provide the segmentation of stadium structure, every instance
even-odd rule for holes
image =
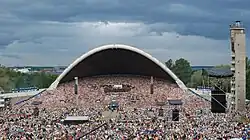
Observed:
[[[105,45],[94,49],[84,54],[67,67],[64,71],[51,85],[48,89],[54,89],[60,84],[65,82],[74,80],[74,77],[80,77],[78,78],[86,77],[102,75],[119,74],[125,75],[129,74],[134,75],[151,76],[168,80],[172,83],[176,83],[181,89],[187,90],[187,88],[181,80],[168,68],[162,63],[158,60],[147,53],[141,50],[131,46],[119,44],[113,44],[109,45]]]
[[[182,102],[187,106],[193,103],[188,100],[195,98],[200,98],[196,100],[204,100],[190,92],[184,83],[168,68],[158,60],[147,53],[137,48],[131,46],[120,44],[111,44],[98,47],[82,55],[66,68],[42,95],[39,99],[45,107],[49,104],[51,106],[65,106],[66,103],[78,107],[82,107],[86,108],[91,107],[103,107],[114,101],[127,108],[128,106],[132,107],[144,108],[147,106],[167,104],[169,100],[177,100]],[[77,83],[75,79],[79,79]],[[192,96],[193,98],[189,98],[188,96]],[[204,107],[196,105],[200,108]],[[64,104],[60,103],[64,101]],[[56,99],[51,100],[56,97]],[[77,96],[73,95],[77,94]]]

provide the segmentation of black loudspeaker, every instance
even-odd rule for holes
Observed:
[[[78,85],[76,83],[74,86],[74,93],[77,94],[78,94]]]
[[[150,86],[150,94],[153,94],[154,92],[154,85],[152,83]]]
[[[225,113],[226,111],[227,103],[226,98],[226,94],[222,91],[219,89],[214,89],[216,90],[212,90],[211,95],[211,112],[214,113]]]
[[[173,109],[172,112],[172,121],[179,121],[179,110],[177,109]]]
[[[161,108],[160,107],[158,115],[159,117],[163,117],[164,115],[163,109]]]

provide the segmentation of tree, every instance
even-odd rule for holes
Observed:
[[[52,82],[57,78],[57,75],[50,74],[44,73],[33,73],[29,74],[17,72],[10,69],[4,67],[0,67],[0,87],[1,87],[6,91],[10,91],[11,89],[20,88],[24,88],[34,86],[40,88],[45,88],[49,87]]]
[[[57,77],[56,75],[44,73],[43,72],[41,73],[36,73],[32,74],[32,82],[34,86],[41,88],[45,88],[49,87],[52,82],[54,82],[54,81]]]
[[[169,59],[166,63],[165,61],[165,65],[171,70],[173,69],[174,65],[174,63],[172,59]]]
[[[192,75],[191,76],[190,84],[189,82],[188,85],[190,87],[197,88],[195,87],[203,85],[203,79],[202,70],[197,70],[199,71],[194,71]]]
[[[9,83],[10,81],[10,77],[8,75],[8,70],[3,68],[0,68],[0,88],[1,86],[3,90],[7,90],[11,89],[11,84]]]
[[[182,80],[184,84],[186,84],[190,82],[191,77],[192,73],[192,69],[189,62],[186,60],[182,58],[181,58],[177,60],[176,60],[173,67],[172,66],[172,70],[176,75],[176,76],[180,78],[180,80]]]
[[[215,66],[215,68],[226,68],[224,69],[229,68],[230,70],[231,66],[229,65],[222,64],[220,65]]]
[[[230,87],[231,89],[231,78],[227,78],[229,77],[225,78],[209,78],[211,79],[210,82],[212,86],[214,83],[218,83],[218,82],[222,84],[223,85],[220,85],[222,89],[226,92],[230,93],[231,91]],[[232,67],[229,65],[218,65],[216,66],[215,67],[215,68],[222,69],[229,69]]]

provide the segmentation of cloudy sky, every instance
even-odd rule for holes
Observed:
[[[176,59],[182,57],[189,60],[192,65],[210,65],[225,64],[230,62],[230,51],[228,38],[229,32],[229,25],[236,20],[242,20],[245,26],[250,24],[250,0],[0,0],[0,64],[11,66],[32,65],[68,65],[79,56],[94,48],[104,44],[118,43],[130,45],[137,47],[149,53],[160,60],[165,61],[171,58]]]

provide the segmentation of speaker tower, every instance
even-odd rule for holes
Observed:
[[[172,121],[179,121],[179,110],[177,109],[173,109],[172,112]]]
[[[211,112],[214,113],[225,113],[226,111],[227,104],[226,99],[226,94],[222,91],[220,89],[216,88],[217,89],[212,90],[211,95]]]

